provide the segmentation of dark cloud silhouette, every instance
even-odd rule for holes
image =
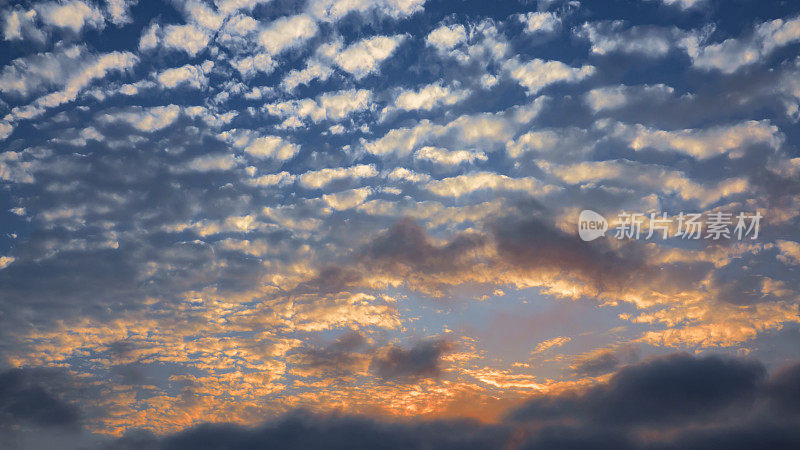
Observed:
[[[723,356],[694,357],[688,354],[673,354],[625,367],[614,374],[609,381],[587,389],[534,398],[498,424],[489,425],[463,421],[433,421],[387,422],[359,417],[294,412],[256,428],[222,424],[205,424],[162,438],[135,431],[110,444],[112,449],[242,449],[269,448],[292,449],[310,448],[331,449],[379,448],[384,449],[481,448],[530,449],[619,449],[623,450],[797,448],[800,444],[800,365],[789,366],[768,376],[764,366],[757,361]],[[409,350],[398,350],[393,357],[404,362],[424,354],[436,354],[437,343],[427,342]]]
[[[20,426],[59,427],[73,427],[79,425],[80,415],[77,407],[61,399],[53,388],[61,383],[64,375],[54,371],[39,369],[16,369],[0,373],[0,430]]]
[[[203,425],[158,441],[155,437],[139,434],[131,434],[112,444],[108,449],[162,449],[166,450],[203,449],[384,449],[495,449],[510,438],[506,427],[483,426],[472,421],[381,422],[359,417],[314,415],[303,412],[297,412],[255,429],[249,429],[232,425]]]
[[[359,362],[368,357],[364,354],[358,352],[369,349],[365,337],[361,332],[352,331],[345,334],[327,346],[320,348],[308,348],[299,353],[296,357],[295,364],[302,370],[310,371],[315,374],[327,377],[341,377],[351,374]]]
[[[624,368],[612,376],[608,384],[600,385],[580,394],[571,393],[560,396],[536,398],[512,415],[518,420],[549,420],[559,417],[580,419],[590,423],[617,426],[631,424],[682,422],[715,414],[730,406],[752,401],[766,370],[759,363],[718,356],[695,358],[687,354],[675,354],[641,364]]]
[[[372,361],[371,368],[376,375],[385,380],[415,380],[421,378],[438,377],[441,371],[440,362],[443,355],[452,349],[452,344],[443,340],[422,341],[409,349],[391,346],[383,355],[376,356]]]

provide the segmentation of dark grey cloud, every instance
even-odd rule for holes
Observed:
[[[340,377],[352,374],[359,362],[368,357],[364,353],[371,348],[362,332],[350,331],[326,346],[319,348],[313,347],[302,350],[295,358],[295,363],[298,368],[309,370],[316,374],[326,377]]]
[[[75,427],[79,426],[81,418],[79,410],[76,406],[60,398],[59,387],[63,387],[65,380],[64,374],[53,370],[35,369],[15,369],[0,373],[0,434],[5,430],[21,427],[35,426],[42,427]]]
[[[388,422],[360,417],[294,412],[256,428],[248,428],[226,424],[205,424],[161,438],[145,433],[132,431],[107,447],[115,449],[242,449],[269,448],[292,449],[310,448],[329,449],[377,448],[388,449],[474,448],[539,449],[619,449],[623,450],[797,448],[800,443],[800,397],[799,393],[800,365],[789,366],[770,375],[758,361],[724,356],[693,356],[686,354],[672,354],[623,368],[607,382],[588,389],[534,398],[500,423],[491,425],[462,421],[432,421]]]
[[[716,414],[729,407],[752,401],[761,381],[765,375],[765,369],[759,363],[718,356],[695,358],[687,354],[677,354],[624,368],[616,373],[606,385],[601,385],[578,395],[570,394],[533,400],[514,414],[515,418],[521,420],[551,420],[558,417],[578,418],[590,423],[617,426],[632,424],[655,424],[680,423]]]
[[[504,427],[483,426],[471,421],[396,422],[382,422],[360,417],[315,415],[298,411],[254,430],[232,425],[203,425],[161,440],[142,434],[133,434],[113,443],[108,449],[162,449],[167,450],[200,449],[356,449],[493,449],[509,439],[509,434]]]
[[[385,380],[404,381],[436,377],[440,375],[441,371],[440,365],[442,356],[452,349],[452,344],[444,340],[435,340],[423,341],[407,349],[400,347],[392,346],[382,355],[377,356],[372,360],[371,369],[377,376]]]

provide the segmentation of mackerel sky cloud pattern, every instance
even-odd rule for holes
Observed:
[[[660,0],[569,1],[343,0],[29,0],[0,4],[0,448],[75,448],[399,448],[800,448],[800,153],[800,5],[782,1]],[[758,213],[763,217],[757,239],[615,239],[621,214]],[[588,209],[608,220],[606,234],[587,243],[578,236],[578,217]]]

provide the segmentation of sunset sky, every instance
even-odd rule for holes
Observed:
[[[800,2],[741,0],[518,1],[334,0],[118,0],[0,1],[0,449],[475,448],[540,449],[800,448]],[[584,209],[607,221],[607,232],[591,241],[579,237],[579,216]],[[699,213],[702,230],[696,238],[681,234],[679,217]],[[632,213],[641,219],[641,235],[621,233]],[[726,237],[710,232],[718,214],[729,218]],[[759,227],[735,234],[739,214]],[[668,222],[651,227],[651,214]]]

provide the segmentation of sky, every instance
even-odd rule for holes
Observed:
[[[800,14],[798,2],[741,0],[514,1],[414,0],[77,0],[0,2],[0,447],[14,449],[109,449],[286,448],[606,448],[623,449],[800,448]]]

